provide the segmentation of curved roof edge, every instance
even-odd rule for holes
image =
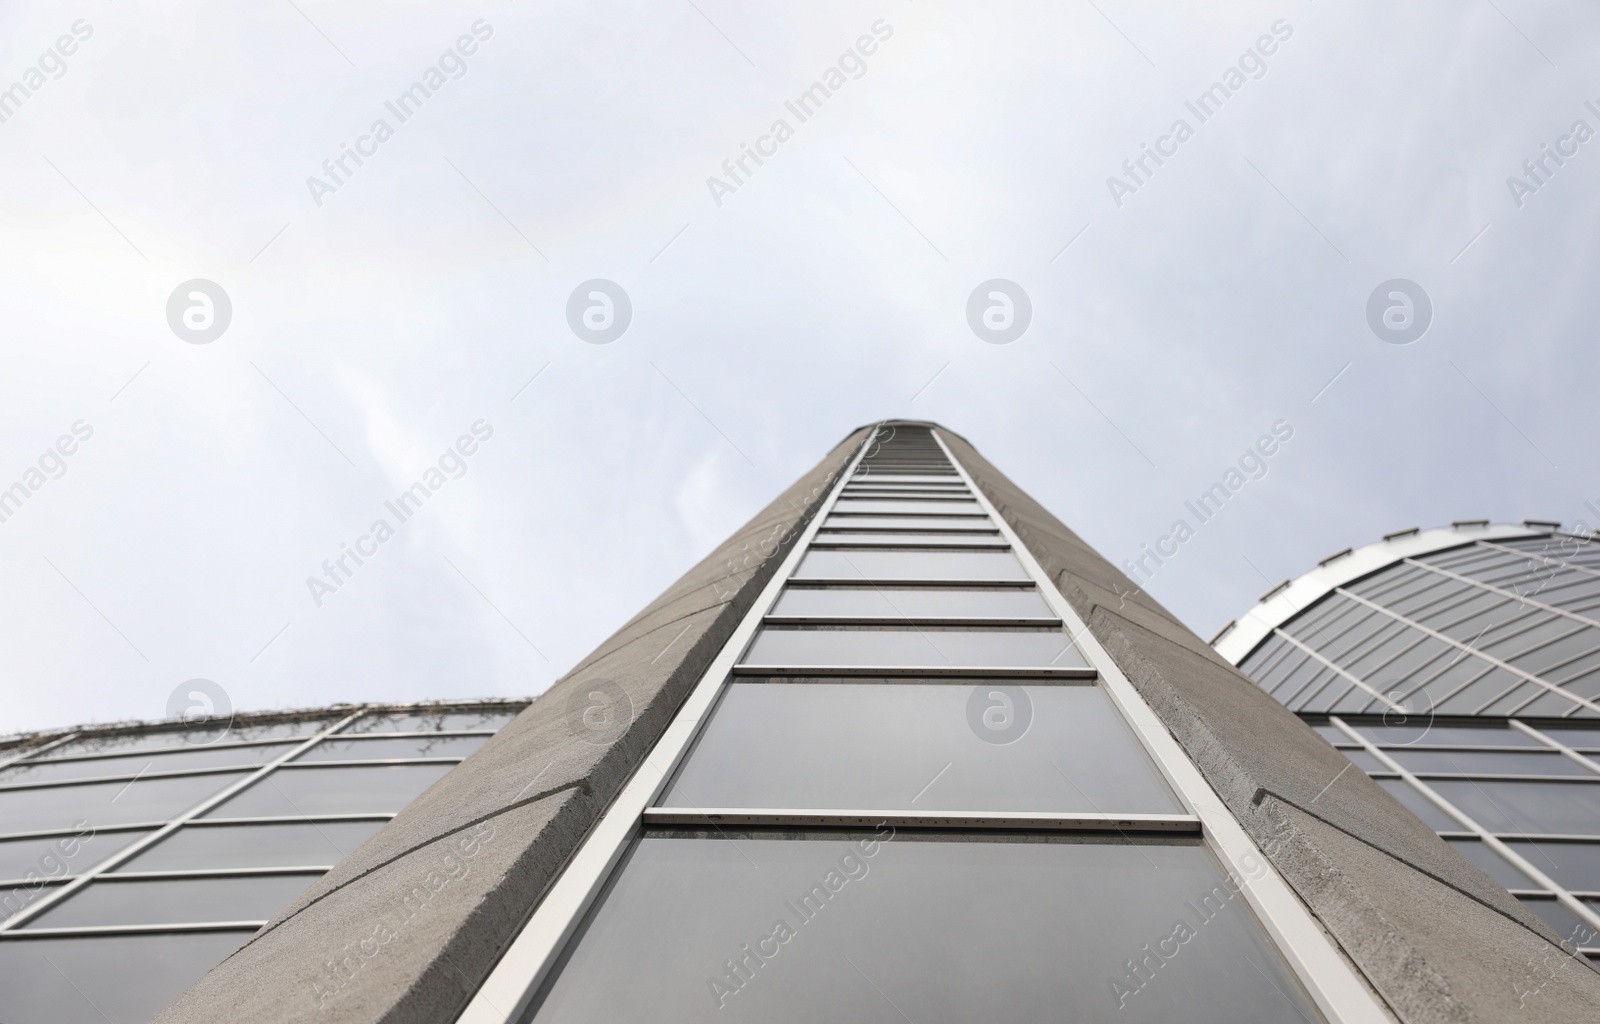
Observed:
[[[1482,540],[1525,538],[1552,534],[1551,526],[1518,526],[1475,521],[1440,528],[1400,531],[1387,535],[1384,540],[1353,550],[1349,549],[1323,560],[1318,567],[1291,581],[1282,582],[1267,592],[1254,608],[1227,626],[1211,641],[1211,647],[1236,666],[1274,630],[1339,587],[1407,558],[1428,554]]]
[[[485,697],[481,698],[456,698],[409,702],[381,702],[339,703],[307,708],[235,712],[227,718],[132,720],[41,729],[0,736],[0,758],[10,757],[66,736],[89,738],[204,728],[217,721],[228,721],[232,726],[245,727],[330,717],[360,710],[391,713],[489,709],[499,707],[527,707],[535,697]]]

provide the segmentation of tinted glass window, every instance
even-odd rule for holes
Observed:
[[[0,792],[0,827],[14,831],[72,830],[80,820],[95,826],[168,820],[224,789],[243,776],[235,774],[210,775],[109,782]]]
[[[28,985],[0,984],[0,1020],[14,1024],[144,1024],[251,937],[248,931],[235,932],[38,939],[0,942],[0,978],[28,978]]]
[[[1595,944],[1595,931],[1579,920],[1575,914],[1553,898],[1519,897],[1523,905],[1550,926],[1565,941],[1575,946],[1591,946]]]
[[[358,812],[397,812],[454,766],[449,764],[368,766],[280,769],[209,812],[207,818],[251,817],[294,817],[307,815]]]
[[[1600,819],[1600,784],[1580,783],[1520,782],[1488,779],[1474,782],[1434,780],[1430,783],[1441,795],[1492,832],[1516,833],[1593,834]]]
[[[976,547],[1005,549],[1010,546],[998,536],[977,534],[888,533],[880,532],[818,532],[811,550],[826,549],[830,547],[927,547],[936,548],[959,547],[967,548]]]
[[[1104,692],[1097,686],[1030,686],[947,684],[817,684],[739,683],[730,686],[683,768],[661,801],[663,806],[841,809],[1185,813]]]
[[[386,823],[382,821],[357,821],[225,826],[185,826],[120,866],[117,871],[151,871],[257,867],[331,866],[343,859]]]
[[[1032,589],[1013,588],[982,590],[962,590],[950,588],[898,589],[873,587],[856,589],[806,589],[791,587],[784,590],[775,604],[772,615],[827,617],[928,618],[1054,618],[1053,614],[1040,595]]]
[[[293,747],[290,743],[243,746],[237,744],[221,744],[191,749],[78,760],[55,760],[14,766],[0,773],[0,785],[28,782],[40,782],[122,775],[126,776],[222,766],[255,766],[272,759]]]
[[[1590,843],[1506,840],[1508,845],[1558,884],[1571,891],[1600,892],[1600,842]]]
[[[1407,769],[1418,772],[1438,772],[1474,775],[1515,774],[1584,776],[1600,779],[1600,776],[1556,752],[1512,752],[1398,749],[1386,752]]]
[[[646,837],[641,841],[533,1018],[539,1021],[768,1022],[945,1022],[1083,1020],[1145,1022],[1198,1021],[1261,1024],[1323,1020],[1240,899],[1232,896],[1211,856],[1197,844],[1137,846],[1116,842],[976,842],[894,839],[861,845],[844,840],[738,840],[731,842]],[[1132,970],[1147,948],[1156,952],[1143,979]],[[750,948],[746,968],[733,965]]]
[[[1444,812],[1402,779],[1392,778],[1376,780],[1381,787],[1412,813],[1435,831],[1461,831],[1465,828]]]
[[[93,882],[23,925],[42,928],[169,923],[268,920],[309,886],[317,875],[262,876]]]
[[[949,666],[1024,667],[1083,667],[1087,664],[1062,631],[1000,631],[917,629],[835,629],[813,628],[791,629],[766,628],[760,631],[744,659],[745,664],[783,666],[864,666],[944,668]]]
[[[26,879],[31,871],[40,877],[54,877],[79,873],[112,855],[148,833],[144,831],[97,831],[86,823],[72,834],[55,837],[20,839],[0,842],[0,879]]]
[[[806,554],[794,578],[801,579],[892,580],[1027,580],[1020,564],[1010,552],[812,551]]]
[[[996,532],[994,525],[987,517],[946,518],[890,517],[858,517],[831,515],[824,520],[823,527],[831,529],[846,529],[854,531],[893,530],[912,530]]]
[[[1539,730],[1556,741],[1573,748],[1600,749],[1600,727],[1541,726]]]
[[[1477,839],[1453,839],[1446,840],[1450,846],[1483,871],[1497,883],[1508,889],[1527,889],[1540,888],[1522,872]]]
[[[882,499],[846,499],[841,497],[832,510],[841,513],[880,513],[916,516],[934,514],[982,514],[982,509],[976,501],[937,499],[902,500]]]
[[[1371,773],[1389,772],[1391,770],[1375,757],[1364,750],[1344,748],[1340,752],[1364,772]]]
[[[362,739],[326,739],[295,759],[299,762],[343,760],[362,760],[431,757],[465,757],[487,741],[488,736],[415,736],[405,737]]]

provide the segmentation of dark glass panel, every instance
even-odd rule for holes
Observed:
[[[316,880],[317,875],[297,874],[149,880],[94,881],[25,924],[24,928],[40,928],[268,920]]]
[[[17,832],[71,830],[82,820],[94,827],[171,819],[239,780],[243,773],[221,774],[57,786],[0,792],[0,828]]]
[[[1600,776],[1554,751],[1505,752],[1401,749],[1389,751],[1390,755],[1404,767],[1415,772],[1434,772],[1470,775],[1550,775],[1585,776],[1600,780]]]
[[[454,766],[447,764],[323,767],[278,770],[209,812],[207,818],[262,817],[297,817],[306,815],[360,812],[397,812]]]
[[[877,629],[777,628],[762,628],[743,660],[744,664],[782,666],[982,667],[1087,667],[1087,663],[1062,631],[919,629]]]
[[[986,516],[954,518],[928,517],[924,518],[908,517],[842,516],[831,515],[823,521],[823,528],[857,531],[896,530],[978,531],[987,533],[996,530],[995,526]]]
[[[646,1021],[870,1024],[907,1019],[922,1024],[969,1024],[974,1021],[1098,1021],[1269,1024],[1323,1019],[1207,851],[1197,844],[1132,846],[1121,841],[1017,842],[739,839],[731,842],[649,837],[641,840],[532,1019],[542,1022]]]
[[[183,729],[81,739],[54,749],[43,755],[42,760],[89,754],[103,754],[168,750],[187,750],[227,744],[260,740],[305,738],[333,724],[338,718],[321,718],[317,719],[255,726],[228,726],[224,731],[219,724],[206,728]]]
[[[1528,782],[1486,779],[1478,781],[1431,780],[1430,784],[1440,795],[1493,833],[1513,833],[1593,834],[1600,820],[1600,783]]]
[[[841,513],[874,513],[916,516],[921,515],[954,514],[981,514],[983,510],[976,501],[944,499],[901,500],[883,499],[841,499],[834,506],[833,511]]]
[[[1445,841],[1470,862],[1485,872],[1493,880],[1507,889],[1533,889],[1540,888],[1520,870],[1512,865],[1480,840],[1451,838]]]
[[[1404,722],[1395,721],[1391,724],[1352,724],[1355,730],[1380,745],[1421,746],[1525,746],[1533,748],[1542,747],[1538,742],[1505,724],[1464,725],[1445,725],[1430,721],[1426,716],[1415,716]]]
[[[1036,590],[1017,588],[964,590],[951,588],[897,589],[872,587],[815,589],[791,587],[783,591],[773,609],[775,615],[827,617],[917,618],[1052,618],[1053,614]]]
[[[391,732],[486,731],[497,731],[518,714],[523,708],[477,712],[407,713],[391,713],[367,715],[358,719],[342,732],[349,733]]]
[[[1423,795],[1401,778],[1376,779],[1380,786],[1429,827],[1437,831],[1459,831],[1465,828],[1436,806]]]
[[[1529,841],[1506,839],[1507,845],[1558,884],[1570,891],[1600,892],[1600,840],[1593,842]],[[1600,834],[1600,821],[1593,830]]]
[[[663,806],[840,809],[1185,813],[1146,753],[1100,687],[943,684],[822,684],[738,683],[730,686],[677,778],[661,800]]]
[[[1028,578],[1017,559],[1009,552],[812,551],[807,553],[795,574],[796,579],[893,580],[957,580],[961,581],[1006,580],[1024,580]]]
[[[118,867],[117,872],[214,869],[225,868],[331,866],[346,857],[387,822],[381,821],[356,821],[184,827]]]
[[[79,873],[106,859],[148,833],[144,831],[97,831],[86,823],[70,834],[55,837],[18,839],[0,842],[0,879],[27,879],[30,872],[39,877],[55,877]]]
[[[236,932],[39,939],[0,941],[0,1019],[9,1024],[143,1024],[249,939],[249,931]]]

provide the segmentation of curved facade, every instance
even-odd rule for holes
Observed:
[[[96,1024],[146,1021],[209,970],[526,706],[527,701],[348,706],[192,723],[93,727],[22,738],[0,749],[0,1019],[9,1024]]]
[[[1273,588],[1253,611],[1225,629],[1212,644],[1262,688],[1303,718],[1418,817],[1591,958],[1600,959],[1600,716],[1600,546],[1594,535],[1561,532],[1556,524],[1529,522],[1517,527],[1464,521],[1444,530],[1403,531],[1378,544],[1334,556],[1299,580]]]

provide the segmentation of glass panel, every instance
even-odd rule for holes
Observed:
[[[1435,780],[1429,784],[1442,796],[1493,833],[1518,833],[1591,834],[1600,820],[1600,784],[1582,783],[1525,782],[1499,780],[1463,781]]]
[[[56,837],[19,839],[0,842],[0,879],[26,879],[31,875],[45,878],[78,873],[106,859],[148,833],[144,831],[97,831],[85,822],[80,828],[71,834]]]
[[[900,580],[1027,580],[1022,566],[1010,552],[809,551],[795,574],[795,579]]]
[[[268,920],[308,887],[319,875],[295,874],[161,880],[95,881],[25,924],[23,928],[80,927],[86,926]]]
[[[291,743],[251,746],[225,744],[161,753],[143,753],[85,760],[55,760],[14,766],[0,774],[0,785],[113,776],[124,776],[224,766],[254,766],[273,759],[291,748]]]
[[[314,814],[331,814],[355,812],[397,812],[455,766],[447,764],[329,767],[278,770],[206,814],[207,818],[260,817],[297,817]]]
[[[135,871],[191,870],[227,868],[329,866],[336,864],[382,827],[385,821],[355,821],[223,826],[185,826],[117,868],[116,872]]]
[[[1575,842],[1506,840],[1508,846],[1561,886],[1571,891],[1600,892],[1600,842]],[[1596,822],[1593,830],[1600,833],[1600,822]]]
[[[920,547],[979,546],[1008,549],[1009,545],[1001,537],[989,535],[932,534],[928,533],[907,534],[871,533],[829,533],[819,532],[814,539],[813,550],[817,545],[858,546],[913,546]]]
[[[1502,775],[1512,774],[1586,776],[1600,780],[1600,776],[1569,760],[1558,752],[1507,752],[1402,749],[1389,751],[1389,755],[1407,769],[1418,772],[1435,772],[1471,775]]]
[[[997,532],[995,526],[987,517],[940,518],[898,517],[862,517],[830,515],[823,521],[823,528],[860,531],[883,530],[917,530]]]
[[[875,470],[864,464],[863,469],[850,479],[851,484],[895,483],[900,484],[956,484],[965,486],[960,477],[951,468],[948,472],[900,473],[887,473],[882,470]]]
[[[32,880],[23,880],[0,889],[0,922],[7,920],[23,910],[57,886],[65,883],[59,879],[36,878]]]
[[[1600,727],[1546,726],[1539,726],[1539,730],[1558,742],[1573,748],[1584,749],[1600,749]]]
[[[1524,734],[1505,725],[1446,726],[1430,722],[1425,716],[1414,716],[1408,722],[1397,722],[1392,725],[1352,724],[1355,730],[1380,745],[1436,746],[1441,745],[1477,746],[1523,746],[1542,748],[1541,744]]]
[[[1484,871],[1492,880],[1508,889],[1536,889],[1541,888],[1519,870],[1478,839],[1451,839],[1445,841],[1475,866]]]
[[[841,497],[832,510],[842,513],[878,513],[917,516],[935,514],[982,514],[982,510],[977,501],[943,500],[846,499]]]
[[[237,932],[35,939],[0,942],[0,1001],[0,1019],[10,1024],[144,1024],[250,938],[249,931]]]
[[[953,617],[974,618],[1054,618],[1053,614],[1036,590],[1017,588],[974,590],[943,588],[909,589],[905,588],[819,589],[789,587],[782,592],[773,609],[775,615],[826,617],[927,618]]]
[[[476,712],[419,713],[392,713],[363,716],[342,731],[347,733],[392,732],[484,731],[497,731],[524,709],[519,707],[513,709]]]
[[[96,827],[130,823],[168,820],[236,782],[244,774],[235,773],[48,787],[0,792],[0,827],[17,832],[73,830],[78,822],[86,821]]]
[[[1464,828],[1401,778],[1392,778],[1375,780],[1386,791],[1407,809],[1432,829],[1436,831],[1458,831]]]
[[[983,667],[1084,667],[1088,665],[1062,631],[993,631],[938,629],[781,629],[769,627],[761,630],[744,658],[743,664],[782,666]]]
[[[1549,925],[1566,942],[1573,946],[1591,946],[1595,944],[1596,932],[1585,924],[1570,910],[1553,898],[1518,897],[1524,906]]]
[[[298,762],[348,760],[362,760],[429,757],[466,757],[488,740],[489,736],[416,736],[410,737],[343,739],[325,739],[294,760]]]
[[[1323,1020],[1209,854],[1199,844],[1134,846],[1119,841],[1009,842],[748,839],[729,842],[647,837],[638,846],[544,1000],[529,1017],[540,1022],[649,1021],[667,1024],[690,1021],[861,1024],[908,1020],[923,1024],[986,1021],[1124,1020],[1134,1024],[1183,1020],[1259,1024]]]
[[[42,756],[41,761],[77,755],[190,749],[258,740],[304,738],[332,724],[335,718],[316,719],[255,726],[232,726],[219,736],[217,728],[161,731],[82,739],[55,749]]]
[[[1185,813],[1104,692],[1094,686],[1023,686],[944,684],[815,684],[737,683],[730,686],[681,771],[661,800],[663,806],[840,809]]]
[[[1377,773],[1390,772],[1389,768],[1368,752],[1360,749],[1350,749],[1346,748],[1339,751],[1363,771],[1370,774]]]
[[[1315,724],[1310,727],[1320,736],[1332,744],[1346,744],[1351,742],[1338,728],[1330,724]]]

